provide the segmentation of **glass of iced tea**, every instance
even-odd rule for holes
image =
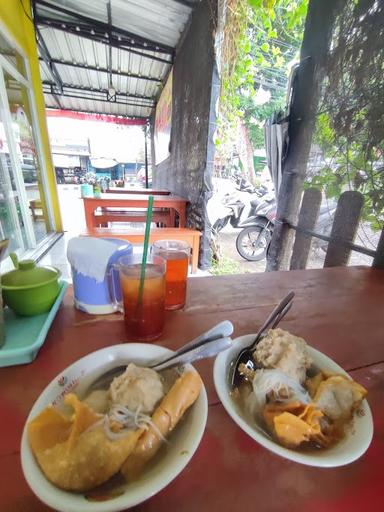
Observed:
[[[161,240],[154,242],[152,248],[152,254],[162,257],[166,260],[166,294],[165,305],[166,309],[180,309],[185,305],[186,299],[187,280],[188,270],[191,249],[187,242],[177,240]]]
[[[148,254],[144,277],[141,286],[142,254],[132,254],[123,257],[118,260],[117,266],[119,270],[120,281],[126,331],[128,338],[132,340],[149,341],[153,340],[161,336],[163,330],[165,315],[165,260],[158,255]]]

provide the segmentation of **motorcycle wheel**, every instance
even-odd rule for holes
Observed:
[[[271,233],[266,229],[259,226],[252,226],[243,229],[239,234],[236,240],[236,248],[241,257],[249,261],[260,261],[266,257],[268,247],[271,237]]]

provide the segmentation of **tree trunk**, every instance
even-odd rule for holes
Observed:
[[[248,128],[240,121],[238,131],[239,129],[239,137],[240,141],[239,148],[239,154],[242,165],[247,177],[251,183],[254,183],[255,175],[253,155],[253,150],[250,138]]]
[[[318,104],[321,92],[321,87],[325,73],[325,66],[335,20],[345,0],[310,0],[308,10],[300,59],[300,66],[293,85],[293,95],[291,105],[289,128],[289,146],[287,156],[283,164],[282,175],[282,180],[278,196],[278,205],[274,231],[267,257],[267,271],[289,269],[289,262],[293,241],[293,230],[288,227],[287,222],[296,223],[311,144]]]

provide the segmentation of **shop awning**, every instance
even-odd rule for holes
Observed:
[[[133,118],[148,118],[157,101],[163,85],[172,66],[175,50],[186,27],[193,7],[201,0],[35,0],[34,5],[34,18],[38,42],[45,101],[48,108],[125,116]]]

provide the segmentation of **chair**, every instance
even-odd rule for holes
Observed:
[[[322,199],[321,190],[310,188],[304,191],[297,225],[289,225],[296,231],[290,264],[290,270],[306,268],[313,237],[329,242],[323,267],[344,266],[348,264],[351,251],[355,251],[373,257],[372,267],[384,269],[384,228],[382,232],[376,250],[372,250],[353,244],[359,224],[364,204],[364,198],[362,194],[356,191],[347,191],[342,193],[338,201],[330,236],[316,233],[315,228],[319,213]]]

